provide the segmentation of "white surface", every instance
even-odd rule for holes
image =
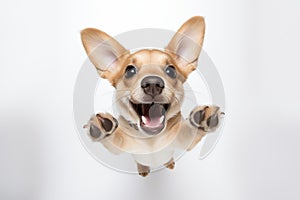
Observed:
[[[5,1],[0,3],[0,25],[1,29],[0,46],[0,96],[0,199],[43,199],[192,199],[299,199],[300,138],[299,117],[300,112],[299,67],[299,2],[295,1],[266,0],[190,1],[171,1],[167,2],[155,1],[52,1],[46,2],[31,0],[27,1]],[[96,27],[105,31],[112,35],[138,28],[153,27],[175,30],[186,20],[193,15],[202,15],[206,17],[207,28],[204,48],[215,63],[223,79],[227,100],[227,116],[223,136],[211,155],[204,160],[199,161],[194,153],[187,154],[177,163],[175,171],[163,171],[156,173],[145,179],[135,176],[118,173],[100,165],[84,150],[74,129],[72,110],[72,94],[76,75],[86,57],[80,41],[79,30],[88,27]]]

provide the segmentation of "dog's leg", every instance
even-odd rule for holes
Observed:
[[[145,177],[150,173],[150,167],[149,166],[145,166],[141,164],[137,163],[137,169],[140,176]]]
[[[180,133],[177,142],[177,146],[178,144],[180,148],[185,149],[188,151],[195,147],[201,140],[203,136],[207,133],[215,131],[218,127],[220,119],[220,117],[225,114],[219,110],[221,109],[217,106],[199,106],[192,110],[187,120],[184,120],[181,124]]]
[[[168,162],[164,164],[165,167],[169,169],[174,169],[175,165],[175,162],[173,158],[171,158],[169,162],[168,160]]]

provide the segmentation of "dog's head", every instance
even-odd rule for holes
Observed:
[[[166,128],[168,123],[172,118],[180,113],[180,107],[183,100],[183,84],[191,72],[196,69],[198,59],[203,43],[205,29],[205,25],[203,17],[198,16],[190,19],[181,26],[164,50],[146,49],[131,53],[114,39],[105,33],[96,29],[91,28],[85,29],[81,32],[81,36],[84,47],[92,63],[93,63],[101,77],[109,80],[116,89],[116,95],[117,106],[122,116],[129,121],[136,124],[145,133],[149,135],[154,135],[160,133]]]

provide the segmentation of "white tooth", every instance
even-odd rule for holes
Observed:
[[[164,116],[161,116],[160,119],[160,121],[158,122],[162,123],[164,119]]]
[[[142,117],[142,121],[145,125],[147,121],[146,117],[142,116],[141,119]]]

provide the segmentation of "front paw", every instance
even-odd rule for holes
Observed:
[[[113,117],[109,114],[105,113],[106,114],[100,113],[97,114],[92,116],[89,121],[85,126],[84,124],[84,128],[87,128],[88,131],[87,132],[90,137],[93,141],[99,141],[107,137],[113,133],[116,129],[118,126],[118,121]]]
[[[220,120],[221,116],[225,115],[224,114],[224,112],[221,112],[219,107],[217,106],[198,106],[200,107],[196,107],[191,113],[189,119],[192,125],[206,132],[210,132],[215,131],[218,127]]]

